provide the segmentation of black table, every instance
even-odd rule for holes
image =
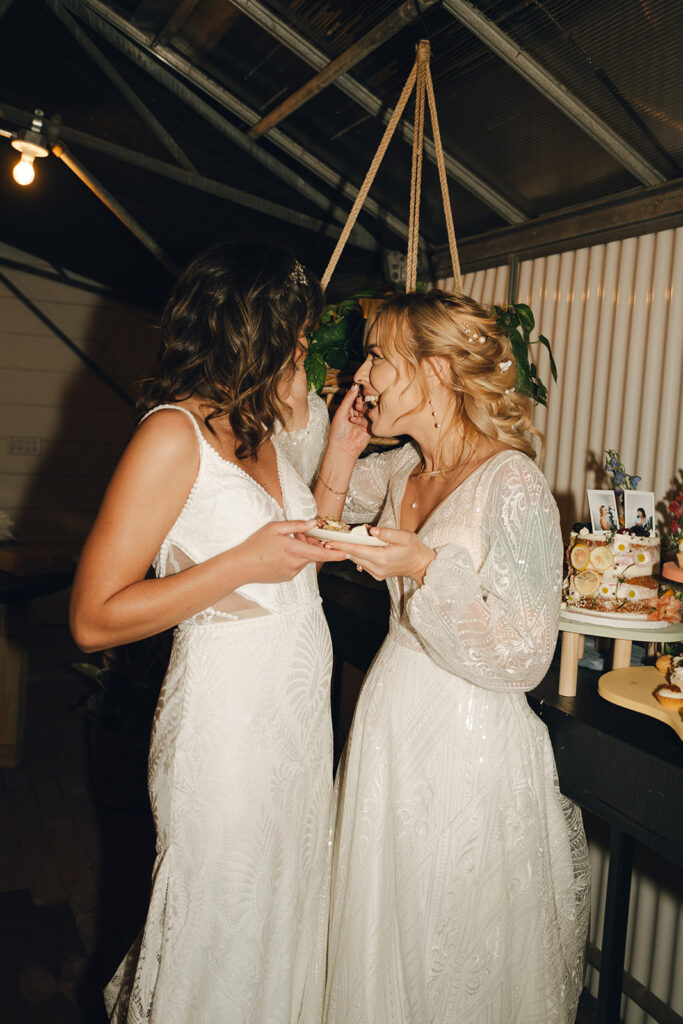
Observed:
[[[24,733],[27,663],[28,663],[30,603],[33,598],[57,592],[66,588],[71,584],[74,572],[70,570],[25,576],[0,571],[0,767],[15,767],[21,759]]]
[[[562,697],[558,695],[559,660],[557,656],[543,682],[527,695],[532,708],[546,724],[552,741],[562,793],[608,823],[611,833],[610,854],[601,958],[597,1018],[600,1024],[614,1024],[619,1021],[632,866],[635,840],[655,849],[676,864],[683,865],[683,745],[671,728],[653,719],[612,705],[599,696],[597,688],[598,673],[580,669],[576,697]],[[321,572],[320,588],[333,639],[337,668],[333,682],[333,711],[339,700],[340,664],[345,661],[365,672],[387,632],[389,609],[387,589],[364,574],[358,579],[353,568],[342,562]]]

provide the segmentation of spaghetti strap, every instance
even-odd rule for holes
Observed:
[[[148,411],[139,421],[140,425],[147,418],[158,411],[165,409],[177,410],[183,413],[190,418],[200,443],[200,453],[202,449],[201,442],[205,440],[193,414],[187,409],[179,405],[173,404],[161,404]]]

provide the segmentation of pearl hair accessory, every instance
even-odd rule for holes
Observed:
[[[511,360],[505,360],[499,364],[499,368],[502,373],[508,370],[512,364]]]
[[[504,393],[507,395],[515,392],[515,388],[514,387],[512,388],[506,389]]]
[[[308,280],[306,276],[304,268],[298,260],[295,260],[294,267],[289,276],[289,282],[305,286],[308,284]]]
[[[486,342],[487,336],[483,334],[479,334],[467,321],[463,321],[462,328],[467,337],[472,341],[482,344]]]

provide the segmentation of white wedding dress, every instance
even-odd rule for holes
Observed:
[[[573,1024],[582,983],[589,905],[589,867],[580,811],[560,794],[548,730],[531,710],[523,693],[544,678],[557,638],[563,549],[556,506],[541,471],[522,454],[505,451],[489,459],[435,509],[418,534],[437,553],[420,588],[409,578],[390,578],[391,613],[389,633],[364,682],[338,780],[339,799],[333,866],[325,1024]],[[345,512],[346,521],[372,521],[396,529],[407,478],[418,457],[413,445],[361,460],[355,470]]]
[[[245,585],[215,608],[209,608],[179,625],[154,720],[149,762],[149,787],[157,831],[157,849],[150,906],[144,930],[104,992],[107,1009],[113,1022],[167,1024],[319,1024],[322,1014],[329,887],[330,835],[332,807],[332,745],[329,694],[332,648],[318,593],[315,565],[310,564],[289,583]],[[324,448],[329,419],[323,401],[311,397],[309,427],[295,434],[280,433],[275,440],[284,510],[245,472],[219,455],[203,437],[192,415],[200,451],[199,472],[183,509],[163,543],[155,561],[157,576],[164,576],[237,545],[270,520],[312,518],[316,503],[292,462],[310,479]]]

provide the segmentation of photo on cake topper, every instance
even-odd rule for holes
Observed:
[[[592,490],[587,491],[588,496],[591,522],[593,532],[610,532],[615,531],[619,528],[618,514],[615,494],[613,490]]]
[[[654,492],[627,491],[624,494],[624,525],[628,529],[635,527],[644,527],[654,533],[655,499]]]

